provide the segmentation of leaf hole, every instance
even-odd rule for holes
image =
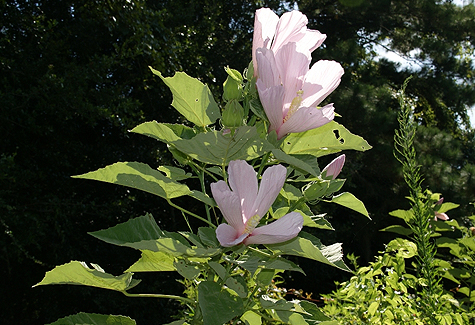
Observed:
[[[344,144],[345,140],[342,138],[340,138],[339,141],[341,144]]]
[[[334,129],[333,132],[337,140],[338,139],[340,138],[339,131],[336,129]]]

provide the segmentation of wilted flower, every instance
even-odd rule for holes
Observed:
[[[334,179],[339,175],[343,167],[345,160],[345,154],[342,154],[333,160],[322,170],[322,174],[325,178],[330,177]]]
[[[228,168],[229,180],[229,187],[223,180],[211,184],[212,194],[228,224],[220,224],[216,230],[217,238],[222,246],[229,247],[243,243],[247,245],[252,244],[268,244],[279,243],[294,238],[299,233],[303,226],[303,218],[298,212],[292,212],[267,225],[257,227],[262,217],[266,214],[282,188],[286,177],[286,168],[281,165],[272,166],[265,171],[259,187],[255,170],[245,160],[230,161]]]
[[[297,11],[286,13],[276,22],[276,16],[268,9],[262,9],[257,11],[253,44],[253,61],[255,73],[257,80],[256,84],[260,99],[270,123],[269,131],[275,130],[279,139],[289,133],[296,133],[306,131],[323,125],[334,119],[333,103],[320,108],[316,107],[339,85],[344,70],[338,62],[320,60],[309,69],[311,61],[311,52],[323,42],[326,36],[317,31],[308,30],[306,26],[307,22],[306,16]]]

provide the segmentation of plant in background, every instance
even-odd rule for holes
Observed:
[[[446,212],[458,206],[452,203],[444,203],[440,195],[421,188],[422,176],[419,171],[413,143],[416,127],[411,115],[412,110],[405,98],[404,94],[409,78],[404,84],[399,94],[401,110],[398,118],[400,127],[395,136],[395,156],[402,165],[404,178],[410,190],[409,200],[412,207],[408,210],[396,210],[389,214],[402,219],[407,227],[400,225],[390,226],[382,230],[396,233],[410,239],[397,238],[391,241],[383,252],[368,267],[358,267],[354,257],[350,258],[358,269],[356,275],[346,282],[339,284],[336,291],[324,297],[326,305],[323,310],[335,319],[346,324],[458,324],[462,325],[474,320],[472,287],[475,280],[473,275],[475,238],[470,236],[468,228],[459,226],[456,220],[450,220]],[[442,277],[460,285],[456,290],[449,291],[444,289]],[[451,232],[457,235],[463,234],[462,238],[454,239],[441,236],[440,232]],[[449,247],[451,256],[442,251]]]
[[[118,291],[130,297],[166,298],[179,300],[185,308],[176,324],[203,324],[218,325],[227,323],[262,324],[281,323],[304,324],[336,324],[310,301],[285,301],[277,285],[282,271],[304,272],[299,266],[284,256],[291,255],[310,259],[349,271],[343,261],[341,243],[323,245],[320,240],[307,232],[301,231],[303,227],[333,230],[323,215],[314,215],[312,204],[321,200],[342,205],[369,216],[362,202],[349,193],[334,194],[343,187],[344,180],[336,178],[342,169],[345,155],[338,157],[320,172],[316,158],[349,149],[364,151],[370,148],[364,139],[352,134],[333,120],[333,106],[320,108],[316,106],[338,85],[342,70],[338,63],[323,62],[323,71],[318,63],[308,70],[310,52],[322,43],[325,36],[306,28],[306,17],[298,12],[283,15],[272,28],[262,23],[262,15],[271,16],[268,9],[261,9],[256,14],[255,37],[257,69],[251,64],[244,74],[226,67],[228,77],[224,85],[224,106],[221,110],[207,86],[179,71],[172,77],[163,77],[159,71],[151,69],[170,89],[173,95],[172,106],[190,123],[178,124],[147,122],[133,128],[132,132],[148,136],[167,144],[178,166],[151,166],[137,162],[121,162],[75,177],[96,180],[131,187],[159,196],[181,212],[188,226],[188,231],[169,232],[160,228],[151,215],[147,214],[109,228],[89,233],[94,237],[111,244],[133,248],[141,251],[142,257],[121,275],[115,276],[106,272],[99,265],[76,261],[59,266],[48,272],[38,285],[59,284],[85,285]],[[140,281],[133,277],[134,273],[176,271],[183,277],[184,296],[156,293],[136,293]],[[53,323],[96,324],[136,324],[128,317],[79,313]],[[175,203],[179,197],[204,205],[201,210],[192,210]],[[267,91],[281,93],[279,101],[269,105]],[[265,89],[255,85],[270,77],[274,83]],[[271,64],[267,67],[258,54],[268,53]],[[291,75],[295,62],[303,66],[298,75]],[[186,182],[197,179],[198,188],[190,188]]]

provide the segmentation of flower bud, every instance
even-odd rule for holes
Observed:
[[[244,109],[238,101],[233,99],[228,102],[225,107],[222,113],[222,122],[225,127],[233,128],[234,127],[238,127],[242,125],[243,125],[244,111]]]
[[[345,161],[345,154],[341,155],[336,158],[325,167],[322,172],[322,177],[325,179],[334,179],[338,176],[342,169]]]
[[[237,76],[233,75],[229,75],[223,85],[223,97],[225,101],[229,101],[234,99],[238,100],[242,99],[242,81],[238,81],[240,74]],[[236,70],[229,69],[228,70],[234,71]],[[230,73],[229,71],[228,74]]]

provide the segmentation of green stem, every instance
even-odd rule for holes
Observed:
[[[122,291],[123,294],[129,297],[149,298],[165,298],[178,300],[182,301],[186,303],[195,304],[195,301],[191,300],[191,299],[179,296],[162,294],[131,294],[125,291]]]
[[[267,257],[273,257],[273,254],[269,254],[261,251],[255,248],[249,246],[247,247],[250,251],[251,250],[259,254],[263,255]]]
[[[167,201],[171,206],[176,208],[181,211],[190,215],[206,223],[212,227],[212,228],[216,228],[216,226],[211,222],[205,219],[200,216],[189,211],[175,204],[168,199],[167,200]]]
[[[266,153],[263,157],[261,161],[261,164],[259,168],[257,177],[259,178],[261,175],[263,170],[266,165],[268,159],[271,153],[270,151]]]
[[[200,169],[199,173],[198,170],[192,166],[193,169],[198,176],[200,181],[201,189],[204,194],[206,194],[205,179],[205,168],[200,168]],[[210,207],[206,204],[205,205],[205,209],[208,221],[211,223]]]

